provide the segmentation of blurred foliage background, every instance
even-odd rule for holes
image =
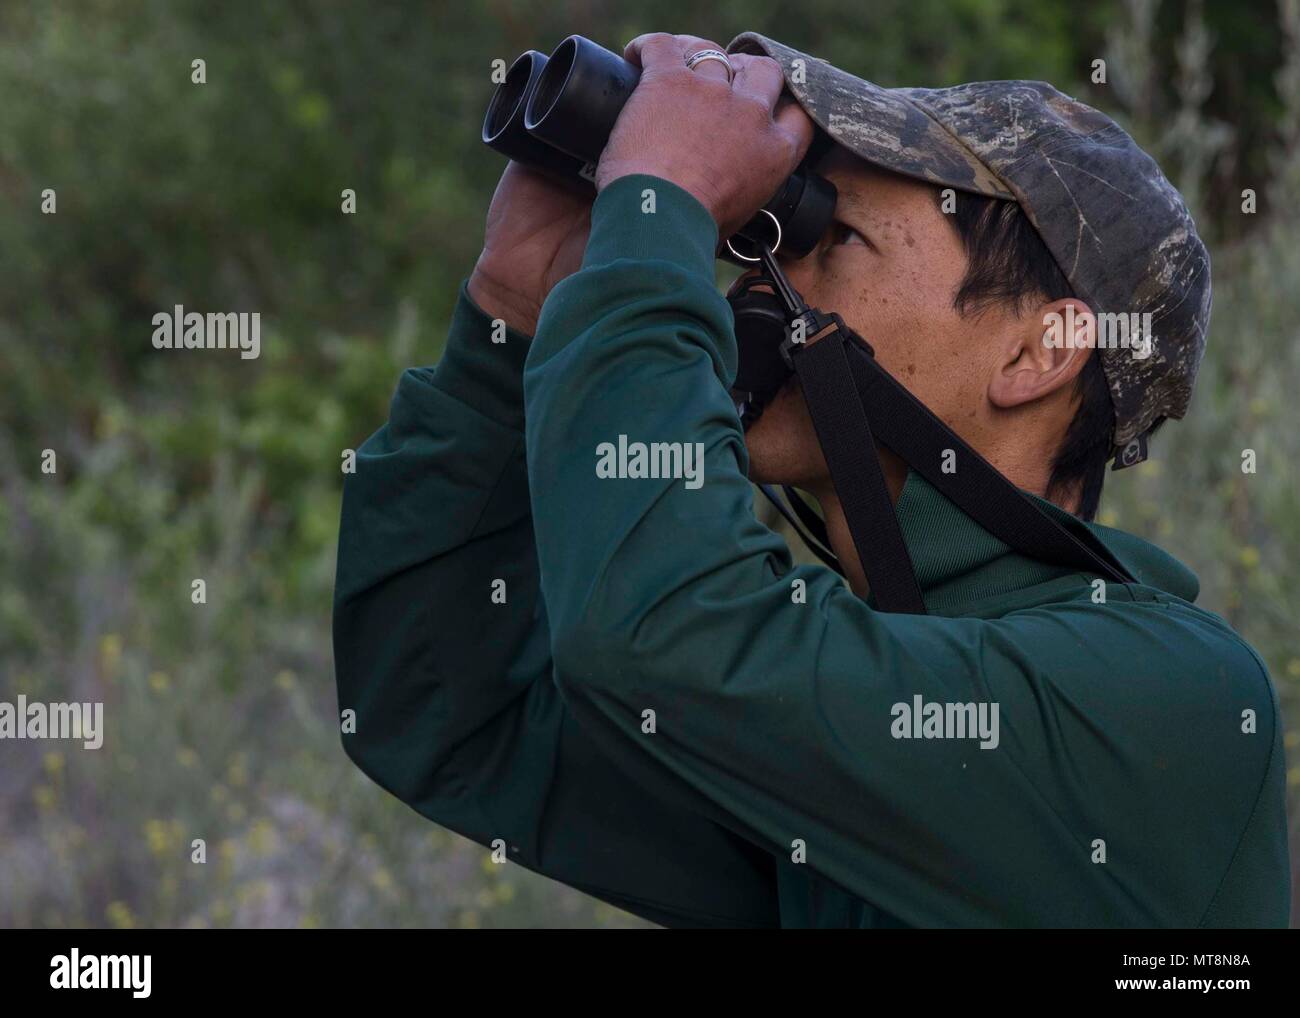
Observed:
[[[340,456],[381,423],[400,369],[437,360],[458,282],[472,267],[500,160],[477,142],[492,62],[579,32],[615,48],[642,30],[689,31],[724,43],[746,28],[772,35],[885,85],[945,85],[978,78],[1044,78],[1115,116],[1155,154],[1195,206],[1214,258],[1215,302],[1210,348],[1190,417],[1159,434],[1150,464],[1111,476],[1103,521],[1152,537],[1200,573],[1203,603],[1229,618],[1265,655],[1288,709],[1293,829],[1300,812],[1300,648],[1297,644],[1300,444],[1295,394],[1300,384],[1300,254],[1295,196],[1300,185],[1300,15],[1296,0],[1046,2],[1042,0],[800,0],[582,2],[212,4],[195,0],[0,3],[0,699],[105,701],[110,734],[97,753],[56,742],[0,744],[0,924],[92,926],[399,925],[639,925],[628,916],[514,867],[491,866],[484,851],[428,823],[369,783],[340,752],[330,644],[331,588],[341,485]],[[158,352],[150,344],[152,314],[173,306],[262,312],[262,357]],[[191,839],[207,839],[208,865],[190,863]],[[341,189],[356,189],[358,215],[340,214]],[[207,580],[208,604],[191,604],[192,578]],[[42,189],[56,189],[57,215],[40,214]],[[1244,448],[1257,450],[1258,473],[1240,472]],[[206,60],[207,84],[191,84],[193,59]],[[39,470],[45,448],[57,451],[57,474]],[[1242,189],[1256,192],[1258,212],[1242,212]],[[1091,82],[1095,59],[1106,60],[1106,83]]]

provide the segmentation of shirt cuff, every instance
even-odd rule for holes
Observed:
[[[435,371],[436,384],[439,388],[496,422],[522,431],[524,421],[522,374],[531,341],[530,337],[507,326],[495,336],[504,342],[494,342],[493,318],[479,307],[469,296],[466,279],[461,284],[450,327],[444,354]]]
[[[666,179],[644,174],[632,174],[618,179],[602,190],[593,206],[591,231],[583,260],[583,268],[605,265],[619,259],[666,261],[714,281],[718,231],[712,216],[692,194]]]

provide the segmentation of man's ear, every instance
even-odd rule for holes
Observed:
[[[1021,317],[1005,336],[988,389],[988,397],[991,403],[1001,409],[1011,409],[1043,399],[1073,384],[1095,345],[1095,320],[1088,305],[1077,298],[1064,298],[1042,305]]]

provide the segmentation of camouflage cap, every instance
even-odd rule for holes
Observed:
[[[875,165],[941,186],[1018,202],[1080,297],[1106,326],[1139,325],[1142,337],[1117,329],[1098,329],[1098,350],[1115,406],[1115,466],[1127,466],[1146,458],[1146,435],[1158,419],[1184,417],[1205,347],[1211,300],[1209,257],[1182,197],[1147,154],[1111,118],[1039,81],[989,81],[942,88],[883,88],[756,33],[744,33],[731,42],[729,51],[766,54],[782,64],[788,89],[818,126],[835,142]]]

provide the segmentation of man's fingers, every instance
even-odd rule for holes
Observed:
[[[815,135],[816,126],[797,101],[787,96],[782,98],[778,105],[774,120],[778,128],[791,137],[795,144],[798,157],[797,162],[803,159]]]
[[[685,47],[681,37],[666,33],[646,33],[635,38],[626,45],[623,55],[625,59],[644,70],[670,65],[673,61],[681,62]]]
[[[814,137],[814,125],[795,103],[783,100],[784,75],[778,62],[756,54],[735,54],[726,56],[716,42],[698,36],[657,33],[635,37],[625,48],[624,56],[641,69],[641,82],[623,110],[597,165],[598,191],[617,179],[636,173],[664,177],[688,191],[703,204],[725,236],[735,231],[803,158]],[[698,60],[692,69],[686,61],[709,50],[717,50],[717,59]]]
[[[731,54],[730,59],[736,72],[733,88],[736,92],[749,94],[763,99],[770,109],[774,107],[784,87],[784,76],[778,62],[768,57],[748,54]]]
[[[636,37],[626,45],[623,57],[646,71],[685,68],[687,60],[693,55],[704,50],[716,50],[723,52],[722,47],[712,41],[692,35],[672,35],[665,33],[651,33]],[[726,81],[730,76],[725,65],[719,60],[704,60],[695,66],[692,72],[706,77]]]

